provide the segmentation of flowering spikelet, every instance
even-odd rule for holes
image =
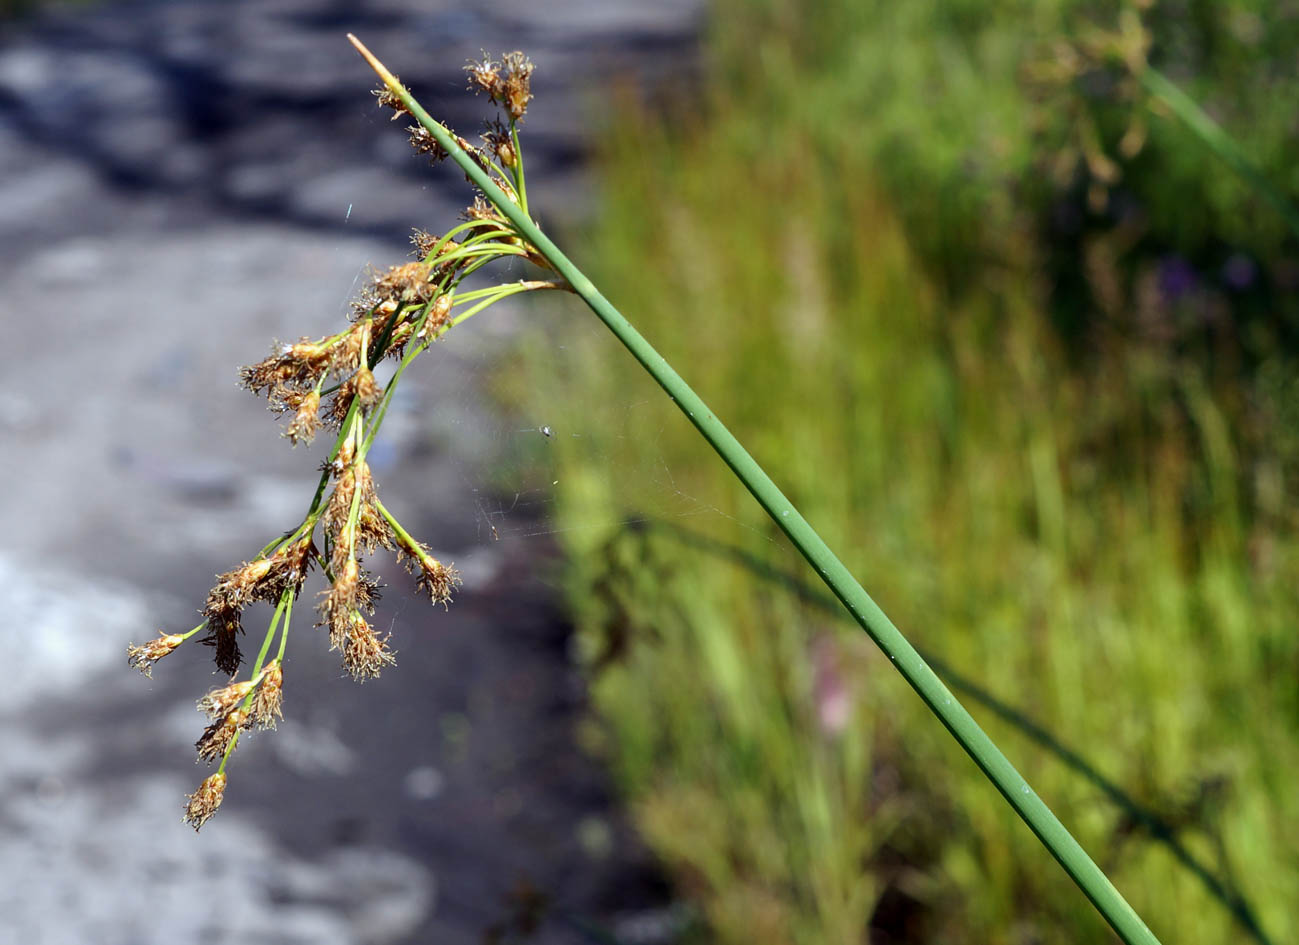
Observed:
[[[282,681],[282,670],[280,660],[275,660],[264,670],[262,680],[256,691],[251,707],[251,715],[258,729],[275,729],[277,719],[282,719],[282,704],[283,700]]]
[[[295,446],[302,442],[309,443],[313,440],[320,426],[319,410],[321,398],[319,391],[312,390],[303,396],[301,400],[297,405],[295,417],[286,429],[284,434]]]
[[[406,346],[414,332],[414,324],[409,321],[403,321],[393,329],[388,339],[384,356],[399,360],[404,354]]]
[[[432,298],[436,288],[430,281],[431,266],[421,260],[392,267],[376,278],[373,287],[375,294],[381,299],[410,303],[415,302],[422,303]]]
[[[434,302],[430,309],[419,334],[420,339],[439,337],[449,324],[453,300],[452,294],[448,293],[439,296]]]
[[[511,135],[509,131],[498,120],[488,123],[482,138],[488,149],[493,152],[504,167],[509,168],[515,167],[517,160]]]
[[[221,759],[230,747],[240,729],[246,724],[247,716],[240,710],[234,709],[208,726],[195,744],[195,748],[201,761],[212,762]]]
[[[411,242],[413,246],[412,254],[422,258],[429,256],[441,240],[440,236],[419,228],[412,228]]]
[[[349,383],[345,382],[331,399],[328,405],[322,413],[323,422],[332,429],[339,429],[346,418],[354,399]]]
[[[413,540],[408,542],[397,536],[399,554],[407,570],[415,575],[419,589],[428,595],[432,602],[446,605],[450,602],[454,588],[462,582],[459,573],[453,566],[446,566],[432,556],[429,547]]]
[[[253,600],[264,599],[258,590],[260,583],[272,570],[273,564],[269,558],[262,558],[251,562],[246,562],[236,568],[217,576],[217,584],[210,590],[204,612],[209,615],[232,610],[240,610]]]
[[[222,688],[211,691],[197,702],[198,709],[212,719],[222,719],[235,708],[252,690],[256,683],[252,679],[236,683],[232,683]]]
[[[373,319],[367,315],[352,324],[339,342],[335,358],[331,368],[340,376],[356,371],[366,363],[365,358],[369,343]]]
[[[468,220],[475,220],[504,221],[500,212],[481,195],[476,195],[473,203],[461,215]]]
[[[464,68],[469,75],[470,81],[468,88],[472,91],[486,91],[493,102],[497,101],[497,90],[503,88],[500,72],[500,64],[493,61],[484,51],[482,61],[471,60]]]
[[[409,143],[415,149],[417,153],[429,155],[431,163],[435,165],[448,158],[448,153],[432,134],[422,126],[417,125],[407,128],[410,134]]]
[[[363,365],[356,372],[350,382],[351,392],[354,398],[358,400],[363,408],[371,407],[381,399],[382,389],[377,383],[370,369]]]
[[[184,641],[185,637],[174,634],[161,634],[158,638],[143,645],[128,644],[128,663],[147,677],[151,677],[152,666],[159,660],[173,651]]]
[[[521,51],[517,50],[503,55],[503,66],[505,73],[502,92],[499,97],[514,121],[522,120],[533,96],[530,90],[530,81],[535,66]]]
[[[380,638],[359,612],[353,611],[350,616],[347,641],[343,649],[343,665],[353,679],[359,682],[378,677],[383,667],[395,664],[395,658],[387,646],[387,637]]]
[[[503,54],[502,63],[496,63],[484,54],[482,61],[472,61],[464,68],[470,78],[469,90],[486,92],[492,102],[504,106],[514,121],[522,120],[532,97],[529,83],[535,66],[521,51],[515,51]]]
[[[271,356],[253,365],[240,369],[240,385],[256,394],[265,392],[270,402],[282,404],[291,397],[292,392],[311,389],[324,374],[331,369],[336,355],[336,345],[327,339],[315,342],[303,338],[299,343],[278,345]]]
[[[374,507],[377,499],[373,478],[368,463],[362,460],[346,465],[339,476],[323,516],[322,520],[326,530],[334,539],[337,544],[346,544],[348,554],[354,536],[344,534],[350,519],[352,506],[355,500],[361,511],[376,514]]]
[[[386,86],[373,91],[379,107],[386,107],[391,109],[395,112],[390,120],[395,120],[407,112],[407,108],[398,95],[391,89]]]
[[[213,815],[222,803],[227,778],[224,773],[216,773],[205,779],[195,793],[187,796],[187,805],[183,822],[192,826],[198,831]]]
[[[311,536],[307,535],[298,541],[283,545],[270,557],[260,558],[217,576],[217,584],[210,590],[203,613],[208,623],[208,632],[201,642],[215,648],[215,664],[221,672],[234,675],[242,660],[237,635],[242,632],[242,609],[257,599],[274,604],[287,588],[298,593],[308,570],[314,546]]]
[[[359,512],[357,524],[356,539],[358,547],[363,548],[366,554],[373,554],[377,546],[390,549],[395,547],[394,541],[395,536],[387,521],[378,512],[373,502],[362,504]]]
[[[320,608],[324,623],[329,627],[330,649],[342,649],[349,629],[351,613],[358,607],[358,595],[361,584],[359,565],[354,557],[349,557],[342,568],[337,570],[335,578],[322,603]]]

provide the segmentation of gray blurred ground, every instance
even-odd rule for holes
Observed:
[[[410,226],[447,227],[467,198],[457,174],[416,160],[368,94],[375,81],[343,38],[353,30],[461,133],[475,132],[486,105],[465,92],[460,66],[480,50],[525,49],[539,65],[525,143],[544,221],[583,212],[585,129],[610,82],[646,90],[690,67],[699,2],[330,3],[211,2],[78,5],[5,26],[0,46],[0,234],[5,364],[0,373],[0,625],[9,664],[0,694],[0,944],[476,942],[542,897],[551,905],[530,942],[590,942],[573,918],[616,929],[625,941],[671,941],[672,914],[654,868],[616,809],[606,777],[574,744],[585,695],[567,657],[567,633],[548,582],[547,542],[526,539],[528,511],[497,514],[536,472],[493,473],[498,454],[537,432],[494,416],[477,386],[518,312],[466,324],[418,365],[374,456],[383,497],[425,540],[463,569],[467,585],[447,614],[412,599],[393,565],[380,615],[391,619],[399,666],[364,688],[347,681],[300,609],[286,665],[286,723],[239,747],[224,808],[199,836],[179,823],[183,799],[207,772],[192,763],[192,743],[203,727],[192,701],[215,683],[205,650],[187,646],[158,666],[152,683],[125,667],[125,643],[191,626],[213,574],[236,564],[302,515],[322,448],[291,450],[262,404],[234,387],[235,367],[262,358],[272,339],[321,334],[340,320],[362,267],[402,261]]]

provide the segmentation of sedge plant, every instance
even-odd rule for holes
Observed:
[[[348,37],[383,81],[378,102],[413,120],[411,144],[437,161],[453,159],[480,193],[463,223],[437,238],[421,232],[414,237],[420,260],[378,274],[355,308],[352,325],[331,337],[281,346],[268,359],[243,371],[244,386],[268,397],[272,407],[294,414],[285,434],[295,442],[310,438],[322,421],[339,430],[302,523],[266,545],[252,561],[218,578],[197,628],[130,649],[130,660],[144,671],[198,632],[216,649],[217,668],[235,674],[242,665],[237,642],[243,606],[258,599],[275,604],[275,612],[248,678],[215,691],[199,702],[213,721],[197,744],[201,759],[221,764],[190,799],[184,819],[197,828],[213,815],[224,793],[226,765],[242,731],[253,725],[270,726],[280,711],[283,656],[290,616],[309,568],[318,565],[330,583],[318,609],[332,646],[342,652],[344,665],[356,679],[372,678],[393,661],[386,642],[367,623],[376,585],[360,565],[361,556],[384,546],[404,557],[434,602],[447,603],[457,575],[410,536],[378,498],[366,459],[394,390],[407,366],[446,330],[509,295],[541,289],[563,289],[579,295],[666,392],[909,683],[1126,943],[1154,943],[1158,940],[1094,862],[760,466],[678,374],[539,228],[529,212],[518,126],[530,100],[531,63],[519,52],[469,65],[470,85],[504,108],[506,121],[493,123],[477,148],[429,115],[391,72],[353,36]],[[489,262],[507,256],[525,258],[554,277],[465,291],[460,281]],[[383,357],[398,357],[401,362],[387,388],[380,388],[371,371]],[[266,659],[278,638],[276,656]]]

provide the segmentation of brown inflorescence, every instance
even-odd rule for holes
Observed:
[[[213,815],[222,803],[227,780],[225,773],[218,772],[205,779],[195,793],[187,796],[188,801],[183,822],[194,827],[197,832]]]
[[[225,767],[245,729],[272,729],[283,716],[283,662],[291,613],[312,565],[319,565],[331,582],[319,601],[320,624],[328,628],[329,647],[340,652],[344,670],[357,682],[374,678],[396,661],[387,634],[379,634],[371,624],[381,585],[362,560],[382,548],[394,550],[432,602],[447,605],[460,579],[457,570],[434,557],[427,546],[413,539],[381,503],[366,454],[383,419],[386,390],[372,373],[384,358],[401,357],[403,367],[449,329],[461,279],[492,258],[543,260],[480,191],[464,216],[469,223],[442,237],[417,229],[411,239],[419,259],[371,271],[338,333],[273,345],[269,356],[240,370],[240,385],[266,399],[272,411],[291,415],[283,433],[294,445],[311,443],[324,423],[340,430],[310,507],[300,524],[247,561],[217,576],[202,607],[203,622],[186,634],[166,634],[127,649],[128,663],[145,674],[192,635],[214,650],[216,669],[230,677],[196,702],[208,722],[194,746],[200,761],[221,765],[187,800],[184,821],[198,830],[221,805],[227,783]],[[470,66],[471,81],[509,114],[510,124],[490,123],[480,148],[448,130],[451,140],[498,184],[506,199],[519,204],[522,164],[515,127],[530,102],[531,61],[517,52]],[[246,609],[259,602],[277,608],[249,678],[236,681],[243,658],[240,646]],[[412,146],[437,161],[448,156],[437,135],[418,125],[410,128]],[[379,104],[395,111],[394,118],[412,112],[395,86],[377,92]],[[521,289],[562,287],[562,283],[518,282],[500,286],[500,299]],[[268,658],[276,632],[281,633],[279,654]],[[322,546],[316,546],[316,529],[323,530]]]
[[[401,535],[396,535],[399,556],[402,560],[407,570],[415,575],[418,588],[428,595],[432,603],[440,603],[445,606],[450,602],[454,588],[462,582],[459,573],[454,567],[444,565],[432,556],[428,547],[422,543],[404,540]]]
[[[210,692],[198,701],[197,705],[198,709],[212,719],[222,719],[235,708],[253,689],[255,685],[254,680],[246,680],[228,685]]]
[[[387,637],[380,637],[358,611],[352,611],[348,622],[347,639],[343,649],[343,666],[355,681],[362,682],[370,678],[377,678],[384,666],[396,665],[394,655],[387,645]]]
[[[156,662],[172,652],[186,639],[183,635],[175,634],[161,634],[158,638],[143,645],[128,644],[128,663],[147,677],[151,677],[152,667]]]
[[[264,670],[262,679],[256,690],[250,710],[252,718],[259,729],[275,729],[277,720],[283,718],[282,710],[283,696],[283,677],[281,661],[277,659]]]
[[[209,725],[194,745],[201,761],[212,762],[222,759],[231,748],[238,733],[247,723],[247,715],[239,709],[233,709]]]
[[[505,168],[514,168],[518,162],[510,132],[497,120],[488,123],[482,137],[487,149],[493,153]]]
[[[415,125],[408,128],[410,145],[420,154],[429,156],[431,163],[435,165],[446,159],[448,154],[444,147],[438,142],[428,130],[421,126]]]
[[[295,405],[295,416],[283,434],[295,445],[312,442],[320,426],[319,412],[321,397],[319,391],[313,390],[303,395],[301,400]]]
[[[504,106],[514,122],[522,119],[532,98],[530,83],[534,65],[521,51],[504,53],[499,64],[484,54],[482,61],[472,61],[464,68],[470,78],[469,88],[474,91],[485,91],[492,102]]]

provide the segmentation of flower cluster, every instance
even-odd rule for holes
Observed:
[[[493,103],[504,106],[514,123],[522,119],[532,98],[531,89],[531,76],[534,69],[533,64],[520,50],[503,54],[501,63],[495,62],[484,53],[481,61],[473,61],[465,68],[471,79],[469,89],[476,91],[485,91]]]
[[[520,281],[467,290],[461,282],[490,262],[511,256],[546,263],[480,190],[459,224],[440,236],[419,229],[413,235],[416,260],[371,273],[343,329],[327,337],[274,345],[270,356],[240,371],[241,386],[266,399],[273,412],[292,415],[282,433],[294,444],[310,444],[323,427],[337,432],[308,511],[301,521],[237,567],[218,575],[201,610],[202,623],[185,633],[163,633],[149,643],[128,645],[128,662],[145,674],[192,637],[212,648],[216,669],[229,679],[197,702],[208,723],[195,744],[198,761],[219,766],[188,799],[183,821],[200,829],[222,804],[227,784],[226,766],[243,732],[273,728],[282,717],[284,666],[290,620],[311,570],[319,569],[329,586],[318,596],[318,623],[347,674],[359,682],[376,677],[395,662],[388,635],[380,635],[371,624],[380,585],[365,564],[379,550],[393,551],[433,603],[449,604],[459,575],[409,534],[382,502],[367,457],[405,368],[452,327],[504,298],[526,291],[569,288],[562,280]],[[517,126],[530,100],[531,63],[520,53],[508,53],[500,65],[487,60],[469,67],[473,81],[508,112],[508,123],[491,122],[480,149],[422,115],[410,132],[415,151],[440,161],[453,151],[463,151],[521,211],[528,212]],[[245,660],[240,644],[247,607],[260,601],[275,609],[248,677],[237,679]],[[379,93],[379,105],[411,117],[413,101],[390,73],[382,71],[388,86]],[[374,374],[385,357],[399,361],[386,387]]]

